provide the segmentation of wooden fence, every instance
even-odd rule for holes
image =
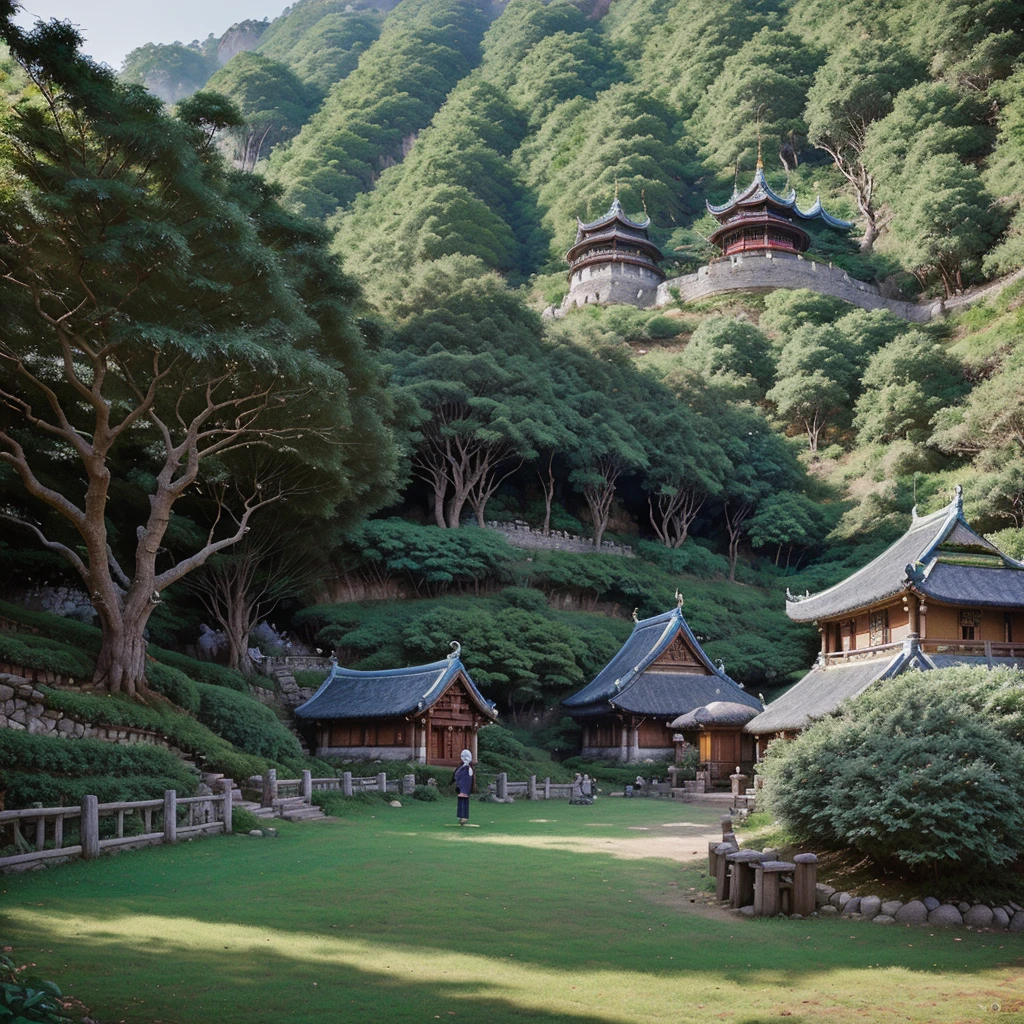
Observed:
[[[106,850],[170,843],[202,834],[230,833],[232,826],[232,781],[221,780],[221,793],[191,797],[178,797],[174,790],[166,790],[163,799],[102,803],[93,795],[85,795],[80,806],[23,809],[0,812],[0,835],[10,830],[15,847],[34,846],[32,850],[0,858],[0,872],[25,869],[49,860],[74,858],[95,859]],[[78,842],[65,846],[65,821],[78,818]],[[137,816],[141,824],[139,834],[125,834],[125,822]],[[113,819],[113,825],[101,830],[101,818]],[[114,834],[101,838],[101,833],[110,831]]]

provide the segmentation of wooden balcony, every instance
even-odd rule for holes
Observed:
[[[935,638],[917,639],[918,649],[927,654],[983,658],[1019,658],[1024,666],[1024,642],[1018,643],[973,640],[975,641]],[[828,653],[822,656],[825,668],[872,659],[891,659],[903,648],[903,640],[885,644]]]

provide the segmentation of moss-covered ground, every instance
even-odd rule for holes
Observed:
[[[705,836],[718,828],[718,811],[658,801],[603,798],[590,807],[524,802],[513,805],[472,804],[473,829],[454,826],[454,801],[352,807],[350,817],[300,825],[281,824],[279,838],[221,837],[3,879],[3,941],[90,1006],[97,1020],[131,1024],[275,1021],[416,1022],[438,1020],[637,1024],[724,1021],[733,1024],[808,1024],[821,1021],[1024,1022],[1024,935],[887,927],[836,920],[741,920],[706,904]]]

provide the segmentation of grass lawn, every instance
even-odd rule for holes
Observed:
[[[220,837],[2,879],[2,942],[87,1004],[102,1024],[343,1021],[348,1022],[510,1021],[639,1024],[722,1021],[734,1024],[808,1024],[821,1021],[1024,1022],[1024,935],[884,927],[836,920],[741,920],[703,904],[707,833],[717,831],[719,811],[657,801],[602,799],[589,808],[560,803],[472,804],[475,829],[454,828],[454,801],[356,809],[349,818],[280,827],[279,838]]]

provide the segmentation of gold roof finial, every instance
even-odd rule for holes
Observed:
[[[614,192],[614,199],[618,201],[619,195],[619,183],[617,175],[615,179]]]
[[[758,124],[758,155],[756,167],[759,170],[763,170],[762,147],[762,140],[760,126]]]
[[[645,194],[645,190],[642,186],[641,191],[641,197],[642,207],[644,211],[645,216],[647,216],[648,212],[646,204]]]

